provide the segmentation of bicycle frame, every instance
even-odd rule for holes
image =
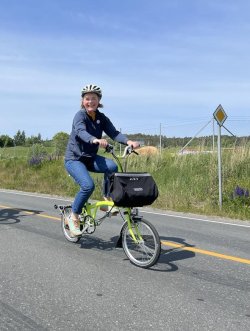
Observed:
[[[97,212],[101,207],[108,206],[112,207],[114,206],[114,202],[113,201],[109,201],[103,200],[104,201],[99,201],[92,203],[87,202],[84,207],[83,210],[83,214],[84,216],[88,215],[92,217],[94,219],[96,219]],[[106,215],[105,216],[106,218]]]
[[[82,214],[83,218],[87,216],[90,216],[96,223],[96,225],[99,225],[105,218],[109,216],[110,212],[106,212],[106,214],[98,220],[96,219],[98,210],[102,207],[110,206],[111,207],[115,206],[113,201],[109,201],[103,200],[104,201],[99,201],[92,203],[87,202],[84,207],[83,210]],[[137,244],[138,240],[136,238],[132,229],[131,219],[131,215],[132,213],[131,208],[127,207],[123,207],[121,212],[123,213],[123,218],[128,225],[129,231],[133,239]],[[140,240],[142,239],[138,230],[135,226],[136,234]],[[80,221],[80,224],[84,224],[84,219]]]

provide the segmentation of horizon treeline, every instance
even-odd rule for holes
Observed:
[[[212,135],[208,136],[202,136],[194,138],[192,137],[171,137],[156,135],[152,135],[140,133],[136,133],[134,134],[127,134],[128,138],[132,140],[136,140],[141,142],[141,145],[149,146],[156,146],[158,147],[161,143],[161,147],[165,148],[172,147],[178,147],[186,145],[193,138],[191,146],[196,146],[212,147],[216,143],[217,137]],[[65,141],[69,137],[69,133],[61,132],[56,133],[52,139],[43,139],[40,133],[36,136],[26,136],[25,131],[18,130],[16,134],[12,137],[5,134],[0,136],[0,147],[28,146],[36,144],[44,144],[48,146],[52,145],[55,139],[57,140],[61,139]],[[221,140],[223,147],[232,147],[237,146],[246,145],[250,146],[250,136],[242,136],[238,137],[226,135],[222,135]]]

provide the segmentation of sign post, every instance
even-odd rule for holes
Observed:
[[[222,170],[221,151],[221,127],[227,118],[227,115],[221,105],[219,105],[213,114],[214,117],[217,122],[218,126],[218,137],[217,141],[218,147],[218,170],[219,188],[219,204],[220,210],[222,207]]]

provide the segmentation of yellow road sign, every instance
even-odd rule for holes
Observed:
[[[214,117],[217,122],[221,127],[227,118],[228,117],[223,108],[221,105],[219,105],[213,114]]]

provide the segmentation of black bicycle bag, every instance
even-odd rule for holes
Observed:
[[[110,196],[114,202],[116,206],[123,207],[139,207],[152,204],[156,200],[158,196],[158,189],[156,184],[152,176],[148,173],[137,173],[127,172],[125,173],[113,173],[109,178],[109,190]]]

